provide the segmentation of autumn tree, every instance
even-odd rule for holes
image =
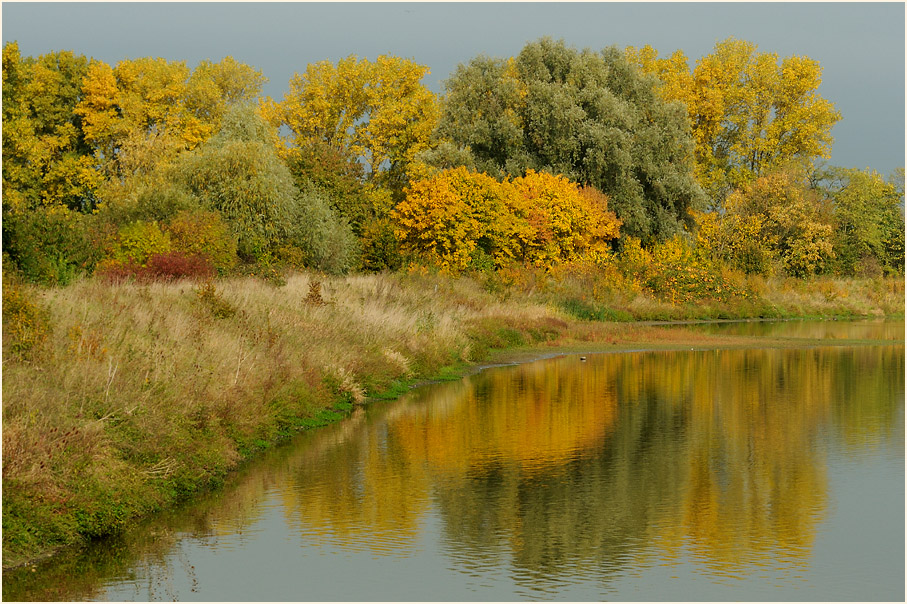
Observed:
[[[844,274],[873,274],[882,270],[893,273],[902,273],[904,265],[904,227],[903,194],[894,183],[888,182],[876,171],[839,168],[831,168],[822,174],[820,185],[831,198],[834,210],[834,240],[837,269]]]
[[[730,195],[726,201],[725,221],[734,217],[749,228],[753,228],[753,237],[765,244],[787,274],[798,277],[810,276],[826,269],[834,257],[832,220],[831,209],[818,193],[809,187],[802,174],[790,170],[762,176],[744,185]]]
[[[716,44],[713,52],[701,58],[691,71],[685,55],[679,50],[667,58],[658,58],[656,50],[649,46],[625,49],[626,56],[646,73],[657,75],[661,83],[659,90],[664,99],[682,102],[686,105],[696,145],[696,167],[698,180],[708,192],[714,204],[719,204],[733,189],[762,176],[795,164],[809,164],[818,158],[830,156],[832,142],[831,129],[842,118],[832,104],[818,94],[822,71],[818,62],[805,56],[792,56],[781,59],[774,53],[759,53],[755,44],[731,38]]]
[[[84,214],[94,208],[97,190],[102,180],[84,138],[80,118],[72,113],[79,99],[81,84],[88,66],[86,57],[67,51],[49,53],[36,58],[21,56],[16,42],[4,45],[2,59],[3,95],[3,160],[2,164],[3,252],[28,279],[50,284],[65,283],[81,272],[90,270],[97,258],[90,241],[91,217]]]
[[[684,109],[679,103],[667,103],[655,92],[655,79],[642,76],[615,48],[579,51],[547,38],[527,44],[517,58],[505,60],[480,56],[461,66],[447,82],[444,109],[437,135],[450,147],[469,154],[471,163],[479,170],[502,176],[522,176],[528,169],[562,175],[579,184],[593,186],[607,194],[612,208],[623,222],[624,231],[648,241],[668,237],[690,220],[688,210],[701,204],[705,198],[693,175],[693,145]],[[445,168],[444,157],[427,155]],[[445,157],[466,165],[448,150]]]
[[[216,132],[224,115],[233,104],[255,100],[265,80],[259,71],[227,57],[217,64],[204,60],[192,71],[183,62],[147,57],[121,61],[114,68],[100,61],[91,62],[84,80],[81,100],[75,110],[82,120],[86,141],[93,147],[97,160],[109,177],[121,180],[137,174],[146,174],[173,160],[179,152],[195,148]]]
[[[437,122],[438,110],[434,95],[420,82],[429,70],[411,60],[385,55],[379,56],[374,62],[352,55],[335,63],[328,61],[310,64],[303,74],[295,74],[290,81],[290,90],[279,104],[269,99],[264,103],[264,110],[274,125],[286,126],[291,133],[286,143],[285,155],[291,157],[298,150],[306,150],[316,141],[326,144],[363,161],[370,177],[380,176],[401,188],[405,180],[405,168],[418,152],[427,148],[430,135]]]
[[[564,177],[529,170],[525,176],[500,182],[490,176],[460,167],[441,171],[431,177],[414,182],[407,190],[407,196],[392,212],[397,234],[404,247],[425,257],[454,272],[470,268],[499,268],[515,261],[548,268],[558,263],[574,260],[596,251],[604,251],[610,241],[618,237],[620,222],[607,208],[607,197],[593,189],[583,189]]]
[[[454,272],[463,270],[484,258],[490,257],[499,264],[514,256],[517,226],[511,219],[513,200],[508,198],[509,191],[492,177],[468,171],[463,167],[440,172],[435,177],[412,183],[406,192],[406,198],[392,210],[397,235],[405,248],[421,254]]]
[[[92,204],[92,197],[100,181],[83,134],[81,120],[73,111],[81,96],[80,89],[88,67],[87,58],[68,51],[49,53],[36,58],[20,57],[17,43],[11,42],[3,47],[3,191],[4,208],[16,213],[41,207],[60,206],[76,210],[88,209]]]
[[[250,105],[236,105],[224,118],[219,132],[195,150],[181,156],[175,172],[184,188],[199,200],[200,206],[219,212],[237,239],[237,251],[241,259],[248,262],[265,262],[278,258],[333,272],[343,272],[355,264],[356,243],[348,224],[334,214],[325,195],[315,189],[302,191],[296,187],[288,168],[278,156],[275,145],[277,134]]]
[[[563,176],[528,170],[525,176],[516,178],[507,184],[514,190],[516,203],[515,216],[518,221],[525,221],[526,225],[517,235],[520,245],[519,260],[543,267],[550,267],[559,263],[577,260],[589,253],[607,251],[610,242],[618,238],[621,224],[614,213],[608,209],[608,197],[593,187],[580,187]]]

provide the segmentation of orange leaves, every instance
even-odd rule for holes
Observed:
[[[530,171],[523,177],[499,182],[489,176],[472,172],[461,166],[412,183],[407,191],[406,199],[395,208],[392,215],[398,222],[397,236],[406,248],[421,254],[453,271],[465,270],[479,253],[490,256],[498,268],[513,260],[548,268],[557,263],[575,260],[586,254],[604,249],[607,241],[617,237],[620,223],[612,212],[607,212],[607,198],[599,192],[581,189],[564,177]]]

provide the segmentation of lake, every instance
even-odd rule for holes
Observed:
[[[645,600],[905,600],[904,321],[842,322],[727,323],[690,328],[755,336],[752,349],[634,352],[561,356],[519,365],[490,368],[459,381],[423,386],[394,402],[371,404],[341,423],[302,434],[243,468],[220,490],[178,510],[163,514],[126,533],[29,569],[4,574],[4,600],[184,600],[225,601],[342,600]],[[760,336],[827,340],[827,345],[760,349]]]

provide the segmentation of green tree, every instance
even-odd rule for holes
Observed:
[[[840,168],[831,168],[824,173],[820,184],[831,198],[834,207],[836,264],[839,271],[845,274],[871,274],[881,269],[887,272],[902,272],[904,264],[904,234],[903,194],[894,183],[888,182],[878,173],[869,169],[863,170]]]
[[[361,233],[363,224],[371,218],[375,209],[364,183],[364,169],[357,159],[344,149],[332,146],[323,141],[313,139],[295,150],[286,160],[297,185],[301,190],[313,186],[322,190],[329,197],[331,208],[341,216],[347,219],[357,235]]]
[[[237,253],[242,260],[249,262],[267,261],[276,257],[296,258],[310,266],[336,272],[351,268],[355,255],[355,240],[347,223],[337,218],[328,203],[326,196],[313,191],[299,192],[285,163],[278,157],[275,143],[277,134],[251,105],[237,105],[223,119],[221,130],[197,149],[182,156],[176,169],[180,183],[205,207],[220,213],[237,239]]]
[[[468,151],[476,168],[496,175],[521,176],[529,169],[563,175],[582,185],[591,185],[608,195],[610,207],[622,221],[624,233],[650,241],[667,238],[692,220],[688,213],[706,200],[693,175],[693,144],[683,105],[665,102],[656,92],[656,79],[641,75],[616,48],[578,51],[546,38],[526,45],[516,59],[504,60],[479,57],[460,67],[446,83],[446,95],[438,136],[458,148]]]

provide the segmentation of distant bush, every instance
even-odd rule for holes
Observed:
[[[3,352],[4,359],[29,360],[40,351],[50,331],[49,321],[46,312],[32,297],[32,292],[15,278],[11,278],[4,274],[2,300]]]
[[[111,259],[120,263],[133,263],[144,266],[152,255],[169,253],[172,249],[172,243],[169,234],[165,233],[156,222],[134,222],[120,227],[111,254]]]
[[[166,227],[166,232],[170,235],[174,249],[186,256],[200,256],[207,259],[214,268],[222,272],[234,267],[237,261],[236,242],[227,225],[217,212],[199,210],[194,212],[181,212],[172,219]]]
[[[145,269],[146,278],[151,280],[164,281],[186,278],[201,279],[211,279],[215,273],[215,268],[209,259],[201,255],[191,255],[180,252],[172,252],[165,254],[156,254],[149,259]]]
[[[169,252],[164,254],[153,254],[147,261],[145,265],[130,261],[123,261],[109,260],[101,264],[97,272],[104,280],[111,282],[120,282],[130,280],[141,282],[149,282],[154,281],[165,282],[182,279],[209,280],[216,274],[215,268],[208,258],[200,255],[193,255],[180,252]]]
[[[92,229],[93,217],[85,215],[59,207],[37,209],[24,214],[5,214],[3,220],[3,250],[27,281],[50,285],[64,285],[70,282],[79,274],[91,271],[102,256],[102,250],[92,242]]]

